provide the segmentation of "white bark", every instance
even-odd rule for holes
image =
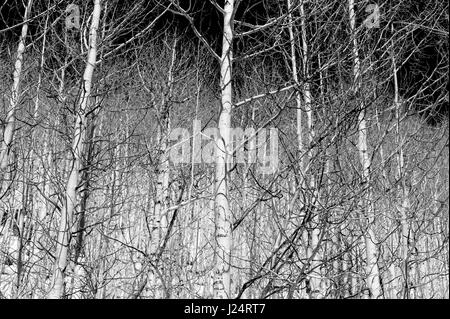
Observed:
[[[374,225],[374,217],[370,195],[370,190],[368,187],[370,180],[370,174],[369,169],[371,164],[368,152],[367,139],[367,128],[364,104],[361,100],[360,105],[358,120],[359,125],[358,130],[358,148],[362,169],[362,175],[364,184],[367,188],[365,198],[363,201],[363,210],[365,210],[365,216],[368,222],[367,229],[365,236],[367,277],[366,282],[372,298],[376,299],[381,297],[382,293],[381,291],[379,271],[377,262],[378,254],[378,249],[375,242],[376,242],[375,234],[373,229]],[[351,32],[351,36],[353,40],[353,52],[354,66],[353,71],[355,87],[354,90],[358,94],[361,84],[361,71],[358,48],[358,44],[356,36],[356,18],[354,8],[354,0],[349,0],[349,17]]]
[[[228,190],[228,170],[227,166],[231,159],[230,146],[231,131],[230,133],[232,104],[232,86],[231,82],[232,60],[232,44],[233,40],[232,19],[234,11],[234,0],[226,0],[224,7],[224,20],[221,65],[221,75],[220,79],[221,91],[221,102],[222,108],[218,123],[219,135],[217,139],[216,156],[216,179],[215,208],[215,220],[216,228],[215,235],[216,243],[214,275],[213,292],[214,298],[221,299],[230,298],[231,271],[230,264],[230,257],[232,244],[231,229],[231,214],[229,205]]]
[[[409,299],[409,276],[408,263],[409,251],[408,242],[409,232],[407,211],[408,211],[410,205],[409,198],[409,190],[406,185],[404,172],[405,168],[404,162],[403,141],[400,126],[400,109],[401,105],[399,97],[396,60],[393,52],[392,54],[393,79],[394,81],[394,100],[396,120],[396,131],[398,152],[397,155],[397,172],[398,176],[397,179],[401,181],[398,188],[399,188],[400,200],[401,202],[398,209],[400,213],[401,235],[401,251],[402,265],[401,265],[403,276],[403,297]],[[393,26],[391,31],[394,31]]]
[[[65,274],[69,259],[69,247],[71,236],[71,232],[73,221],[73,217],[77,204],[77,187],[80,180],[80,171],[82,168],[82,158],[83,146],[85,139],[87,125],[86,120],[86,113],[89,99],[91,94],[92,80],[97,54],[97,32],[99,24],[101,9],[101,0],[94,0],[94,6],[89,35],[89,49],[87,61],[83,77],[83,90],[80,97],[79,104],[75,126],[72,149],[73,155],[72,165],[66,188],[66,199],[61,212],[61,219],[58,233],[55,264],[54,266],[52,287],[48,298],[62,298],[64,295],[64,282]]]
[[[308,48],[306,25],[306,19],[304,5],[304,1],[300,1],[300,17],[302,34],[302,48],[303,68],[303,72],[305,80],[303,87],[305,110],[307,117],[309,151],[308,152],[308,167],[310,167],[312,160],[312,143],[315,135],[315,131],[313,125],[312,98],[309,81]],[[311,245],[308,250],[309,251],[308,258],[312,259],[311,262],[311,268],[314,269],[312,273],[314,275],[310,277],[311,290],[311,298],[320,298],[323,296],[321,292],[321,284],[319,262],[317,259],[318,254],[316,253],[313,257],[313,252],[319,244],[320,226],[320,222],[316,212],[313,212],[312,224],[313,228],[311,232]],[[310,187],[313,191],[313,201],[317,201],[318,193],[315,183],[315,179],[312,174],[310,177]]]
[[[307,116],[308,138],[309,145],[311,145],[315,134],[313,125],[312,102],[312,97],[310,88],[308,67],[308,47],[306,27],[306,18],[305,14],[304,1],[300,1],[299,9],[300,11],[301,35],[302,43],[301,51],[304,82],[302,86],[304,108]],[[299,161],[302,184],[305,177],[304,156],[303,152],[302,111],[302,103],[300,93],[300,84],[298,75],[294,35],[295,30],[293,24],[291,0],[287,0],[288,14],[289,23],[288,28],[291,47],[291,60],[292,74],[294,81],[298,87],[295,95],[297,110],[297,140],[300,159]],[[310,294],[312,298],[320,297],[320,290],[321,280],[319,279],[320,275],[318,272],[318,262],[316,258],[312,256],[313,252],[319,243],[319,238],[320,230],[317,216],[314,216],[312,221],[314,226],[310,234],[311,238],[311,242],[307,249],[307,258],[311,259],[311,267],[315,269],[310,279],[312,293]],[[307,159],[308,163],[307,166],[309,169],[312,156],[311,147],[309,147]],[[315,190],[315,184],[314,177],[310,176],[310,186],[312,190]],[[315,191],[312,200],[317,200],[317,192]]]
[[[28,20],[33,0],[29,0],[24,12],[24,22],[22,26],[21,34],[17,50],[17,54],[13,74],[13,84],[11,88],[11,95],[9,101],[9,108],[6,116],[5,127],[3,134],[3,139],[0,150],[0,171],[3,171],[9,165],[9,155],[13,140],[16,119],[15,118],[15,113],[17,109],[19,101],[21,76],[23,64],[23,56],[26,48],[25,44],[28,28]]]
[[[162,93],[161,107],[159,113],[158,139],[159,147],[159,161],[157,169],[157,176],[155,212],[155,217],[159,223],[159,247],[163,244],[168,228],[168,223],[167,208],[169,204],[169,153],[167,149],[168,145],[168,138],[170,131],[170,110],[174,79],[173,70],[175,64],[177,40],[175,38],[171,51],[171,61],[168,72],[167,91]]]
[[[296,54],[294,32],[295,32],[293,24],[291,0],[287,0],[288,12],[288,18],[289,22],[288,27],[289,37],[291,48],[291,60],[292,74],[294,81],[297,86],[297,89],[295,93],[296,106],[297,110],[296,116],[297,124],[297,138],[298,148],[300,159],[300,168],[303,179],[303,158],[302,154],[303,150],[302,131],[302,113],[301,106],[300,83],[298,77],[298,70]]]

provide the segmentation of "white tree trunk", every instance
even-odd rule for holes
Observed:
[[[306,27],[306,19],[303,0],[299,4],[300,14],[301,31],[302,47],[302,61],[304,82],[302,86],[304,101],[304,106],[307,117],[308,137],[308,142],[310,146],[314,137],[314,133],[312,107],[312,99],[310,85],[308,79],[309,74],[308,69],[308,47]],[[310,234],[311,241],[306,251],[308,260],[311,258],[311,267],[314,268],[313,275],[310,279],[312,293],[309,295],[313,298],[320,297],[320,286],[321,282],[319,278],[318,267],[318,260],[312,256],[314,250],[319,243],[319,238],[320,230],[317,216],[313,216],[313,228]],[[300,90],[296,90],[297,121],[297,137],[300,160],[299,160],[301,180],[304,182],[305,174],[303,147],[302,116],[302,110]],[[294,82],[300,87],[298,76],[294,34],[294,28],[292,14],[292,7],[291,0],[287,0],[288,14],[289,23],[288,28],[291,47],[291,65]],[[313,191],[315,188],[314,176],[310,176],[310,186]],[[308,155],[308,164],[313,154],[312,153],[309,147]],[[317,192],[314,191],[313,201],[317,199]],[[307,164],[307,167],[311,166]]]
[[[72,222],[77,203],[77,187],[80,180],[80,171],[82,167],[82,158],[83,146],[85,139],[87,125],[86,120],[86,112],[91,93],[92,80],[97,54],[97,32],[99,24],[101,9],[101,0],[94,0],[94,6],[89,35],[89,49],[87,61],[83,77],[83,90],[80,97],[79,104],[75,126],[72,149],[73,155],[72,165],[66,188],[66,199],[61,212],[61,217],[57,240],[56,256],[53,274],[53,280],[49,298],[62,298],[64,295],[64,278],[69,259],[69,245],[71,237]]]
[[[17,50],[17,54],[13,74],[13,84],[11,88],[11,95],[9,101],[9,106],[5,122],[5,128],[3,132],[3,139],[0,150],[0,171],[2,171],[9,165],[9,153],[12,145],[15,127],[15,114],[19,100],[19,91],[23,62],[23,56],[26,48],[25,44],[28,28],[28,20],[33,0],[29,0],[24,12],[24,22],[22,26],[21,34]]]
[[[300,1],[300,16],[302,35],[302,48],[303,68],[303,72],[305,80],[303,87],[305,109],[307,117],[308,135],[308,141],[309,145],[308,150],[308,168],[311,168],[312,156],[312,145],[315,134],[313,123],[312,101],[312,97],[310,88],[310,84],[308,80],[309,76],[308,53],[308,47],[306,27],[306,18],[304,6],[304,1]],[[322,282],[320,278],[321,274],[319,267],[318,253],[312,254],[319,244],[320,226],[320,221],[316,213],[313,210],[311,237],[311,245],[308,249],[309,253],[307,257],[311,259],[312,275],[310,279],[311,289],[311,297],[312,299],[324,297],[321,291],[321,286]],[[310,189],[313,190],[313,194],[312,201],[317,201],[318,197],[318,191],[315,185],[315,180],[314,175],[311,174],[310,179]],[[312,207],[316,206],[314,203]]]
[[[224,7],[224,22],[221,64],[221,75],[220,79],[221,91],[221,101],[222,109],[220,114],[218,126],[219,130],[219,135],[217,139],[216,156],[216,179],[215,208],[215,223],[216,227],[215,236],[216,242],[214,278],[213,288],[214,292],[214,298],[219,299],[230,298],[231,286],[231,278],[230,257],[232,244],[231,227],[231,214],[229,205],[228,190],[228,171],[227,164],[231,162],[230,150],[232,98],[232,86],[231,82],[232,60],[232,44],[233,40],[232,19],[234,11],[234,0],[226,0]]]
[[[297,138],[298,148],[300,159],[300,170],[302,175],[301,178],[303,178],[303,158],[302,154],[303,150],[302,131],[302,119],[301,100],[300,89],[299,91],[300,83],[298,77],[298,70],[296,54],[294,32],[295,32],[293,24],[291,0],[287,0],[288,12],[288,17],[289,21],[288,28],[290,42],[291,48],[291,59],[292,75],[295,83],[298,87],[295,94],[296,105],[297,111],[296,115],[297,125]]]
[[[169,165],[168,138],[170,131],[170,122],[171,100],[173,91],[174,73],[173,75],[176,58],[176,52],[177,40],[175,37],[171,50],[171,63],[169,67],[167,85],[167,91],[162,93],[161,107],[159,111],[158,141],[159,147],[159,154],[157,170],[157,177],[155,211],[155,217],[158,223],[159,221],[158,229],[159,233],[158,237],[159,241],[159,248],[163,244],[164,238],[167,234],[168,226],[168,221],[167,210],[169,203],[169,180],[170,176]]]
[[[369,169],[371,164],[368,152],[367,141],[367,129],[364,104],[361,100],[360,105],[358,120],[359,125],[358,130],[358,148],[362,169],[363,184],[367,187],[363,202],[363,207],[367,221],[367,231],[365,235],[367,277],[366,282],[372,298],[376,299],[382,296],[378,266],[377,262],[378,252],[374,230],[374,217],[370,195],[370,190],[368,186],[370,181],[370,174]],[[358,48],[358,44],[356,36],[356,18],[354,8],[354,0],[349,0],[349,16],[351,32],[351,36],[353,40],[353,52],[354,66],[353,71],[355,87],[354,89],[355,93],[359,92],[361,81],[361,72]]]
[[[399,186],[400,200],[401,202],[398,209],[400,213],[401,235],[401,251],[402,265],[401,265],[403,276],[403,298],[409,299],[409,276],[408,263],[409,251],[408,242],[409,232],[407,211],[408,211],[410,205],[409,198],[409,190],[406,185],[404,172],[405,168],[404,162],[403,143],[402,135],[400,127],[400,109],[401,105],[399,97],[396,60],[393,51],[392,53],[392,62],[394,86],[394,98],[396,121],[397,145],[398,149],[397,158],[397,172],[398,176],[397,179],[401,181]],[[392,26],[392,32],[394,31]]]

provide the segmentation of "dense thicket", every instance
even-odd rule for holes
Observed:
[[[79,27],[67,28],[68,0],[12,0],[0,4],[0,94],[1,143],[0,156],[0,297],[7,298],[211,298],[216,297],[285,298],[449,298],[448,203],[448,3],[441,1],[378,1],[376,16],[371,1],[299,1],[293,0],[211,1],[124,1],[116,0],[74,1],[80,10]],[[184,155],[181,163],[173,159]]]

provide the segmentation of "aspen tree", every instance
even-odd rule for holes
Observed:
[[[305,8],[304,0],[300,0],[299,6],[300,15],[301,37],[301,51],[303,75],[303,83],[301,86],[298,76],[298,71],[294,35],[295,30],[294,28],[292,14],[292,5],[290,0],[287,3],[289,24],[288,28],[291,47],[291,61],[292,73],[295,84],[298,86],[295,96],[297,111],[297,134],[299,155],[301,182],[297,187],[305,186],[304,148],[303,144],[302,115],[303,109],[307,115],[308,141],[307,163],[306,168],[310,168],[312,153],[311,147],[315,134],[313,124],[312,99],[309,80],[308,44],[307,39]],[[308,246],[306,253],[308,259],[311,259],[311,268],[315,269],[319,264],[312,253],[319,244],[319,236],[320,230],[317,216],[314,216],[312,222],[312,229],[309,235],[311,236],[311,243],[308,244],[307,232],[305,232],[304,240],[304,244]],[[320,280],[316,278],[317,273],[310,278],[311,290],[310,297],[315,298],[320,289]],[[315,185],[314,176],[311,175],[309,185],[313,193],[311,200],[314,201],[317,199],[317,191]],[[300,92],[300,87],[303,93],[303,107]],[[316,205],[310,205],[313,207]]]
[[[170,117],[174,80],[174,68],[177,56],[177,39],[175,36],[171,49],[171,58],[168,72],[167,87],[167,91],[162,92],[161,104],[158,111],[158,143],[159,147],[158,152],[158,164],[156,170],[157,180],[154,209],[155,210],[154,214],[159,228],[158,229],[159,249],[163,249],[162,245],[166,237],[171,234],[167,234],[168,226],[168,214],[167,210],[169,203],[169,162],[168,141],[168,137],[170,133]],[[163,250],[158,253],[162,254]]]
[[[292,11],[292,7],[291,0],[287,0],[288,16],[289,23],[288,26],[289,37],[291,53],[291,61],[292,75],[294,82],[297,86],[295,94],[296,108],[297,134],[297,138],[298,148],[300,159],[300,173],[303,179],[303,158],[302,154],[303,150],[302,129],[302,107],[300,89],[300,83],[298,77],[298,70],[295,39],[294,37],[295,29],[293,23]]]
[[[25,44],[28,31],[30,12],[33,4],[33,0],[29,0],[25,8],[22,27],[16,54],[13,73],[13,82],[11,88],[10,97],[7,106],[7,110],[4,127],[2,131],[2,140],[0,146],[0,198],[2,199],[10,189],[10,185],[4,185],[4,180],[10,178],[12,183],[13,176],[4,178],[12,172],[7,168],[11,163],[10,153],[13,145],[16,125],[16,113],[19,107],[20,97],[20,87],[23,75],[22,73],[24,56],[26,48]],[[17,237],[6,232],[0,244],[2,246],[6,245],[8,250],[12,249],[12,255],[16,263],[16,278],[15,283],[12,287],[12,291],[8,289],[8,293],[14,298],[18,297],[21,279],[22,265],[22,248],[23,214],[21,209],[18,213],[17,223],[19,232]],[[9,220],[13,224],[13,217]],[[2,262],[2,268],[5,267],[4,262]],[[3,212],[1,218],[5,217]]]
[[[401,236],[401,250],[403,282],[403,298],[409,299],[409,277],[408,260],[409,254],[408,239],[409,235],[408,218],[407,212],[410,206],[409,199],[409,191],[405,181],[405,174],[404,153],[403,149],[404,140],[402,136],[400,125],[401,124],[400,113],[401,104],[399,94],[399,89],[397,73],[397,64],[394,52],[391,53],[392,59],[392,63],[394,87],[394,101],[396,125],[396,132],[398,152],[397,153],[397,179],[401,181],[398,187],[401,202],[399,205],[398,210],[400,214]],[[391,25],[391,30],[393,34],[394,29],[393,25]],[[394,42],[392,39],[392,51],[394,47]]]
[[[215,202],[215,221],[216,227],[215,236],[216,244],[214,278],[213,288],[214,290],[214,298],[221,299],[230,298],[231,286],[231,274],[230,257],[232,244],[231,225],[231,214],[229,201],[228,182],[229,178],[228,165],[231,161],[230,145],[231,131],[230,133],[232,105],[232,68],[233,32],[232,28],[234,11],[234,0],[226,0],[224,6],[222,52],[220,64],[221,110],[218,126],[219,132],[216,149],[216,166],[215,181],[216,185]]]
[[[312,145],[315,135],[315,130],[313,124],[312,96],[310,87],[309,76],[308,40],[307,39],[306,22],[305,7],[304,0],[301,0],[299,5],[300,13],[301,29],[302,49],[303,71],[304,81],[303,88],[305,111],[307,116],[308,138],[308,168],[311,168],[313,152],[312,151]],[[310,233],[311,239],[311,243],[308,248],[308,258],[311,262],[311,266],[313,274],[310,279],[311,291],[311,298],[321,297],[320,290],[321,281],[319,277],[320,273],[318,272],[319,262],[316,258],[320,232],[320,222],[316,212],[312,211],[311,214],[313,214],[312,221],[312,229]],[[310,187],[312,191],[312,198],[310,199],[313,203],[310,206],[313,210],[316,205],[318,194],[318,190],[315,182],[315,178],[313,174],[310,174]]]
[[[91,96],[92,81],[97,54],[97,32],[99,25],[101,9],[101,0],[94,0],[94,5],[91,24],[89,34],[89,47],[86,65],[83,77],[83,89],[79,98],[74,131],[72,148],[73,156],[70,172],[66,187],[66,192],[65,201],[61,211],[61,216],[58,234],[57,238],[55,262],[53,272],[52,286],[49,294],[49,298],[57,299],[64,297],[64,281],[66,272],[70,257],[69,247],[71,238],[71,232],[74,214],[77,208],[78,200],[78,192],[77,187],[80,181],[83,157],[83,149],[86,137],[87,123],[86,113]]]
[[[9,100],[8,109],[5,122],[6,124],[3,133],[3,140],[0,149],[0,175],[6,169],[9,163],[10,150],[12,146],[16,121],[15,115],[19,104],[20,92],[20,87],[24,55],[26,47],[25,44],[28,31],[28,21],[33,1],[34,0],[29,0],[26,7],[23,19],[24,23],[23,23],[17,51],[13,74],[13,83],[11,89],[11,95]]]
[[[367,233],[365,234],[366,262],[366,268],[367,274],[366,283],[373,299],[379,299],[382,295],[378,265],[378,249],[376,245],[376,239],[374,229],[374,214],[371,199],[369,186],[370,182],[370,170],[371,160],[368,153],[367,136],[366,111],[362,99],[359,103],[358,130],[358,142],[357,146],[362,167],[362,176],[364,185],[366,188],[366,194],[363,195],[365,200],[362,200],[363,206],[363,216],[367,223]],[[361,86],[361,68],[359,56],[359,50],[356,32],[356,17],[354,9],[354,0],[349,0],[349,18],[352,42],[353,60],[353,64],[354,90],[355,94],[359,93]]]
[[[299,167],[298,169],[300,177],[300,182],[295,186],[294,197],[291,202],[294,203],[299,196],[304,184],[304,180],[305,176],[304,171],[304,156],[302,121],[302,112],[301,87],[298,75],[298,67],[296,49],[296,44],[294,34],[296,32],[294,24],[292,12],[293,10],[291,0],[287,0],[288,18],[288,27],[290,46],[291,51],[290,54],[293,81],[296,85],[295,99],[296,105],[296,124],[297,146],[299,161]],[[303,237],[304,245],[307,246],[308,238],[306,231]],[[292,296],[293,289],[290,294]],[[291,212],[292,208],[289,209]],[[303,36],[303,29],[302,34]]]

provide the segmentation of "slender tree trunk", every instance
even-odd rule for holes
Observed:
[[[303,85],[303,89],[305,110],[307,116],[308,138],[308,168],[311,169],[312,159],[313,155],[312,146],[315,134],[313,122],[312,97],[309,80],[309,70],[308,47],[306,25],[306,18],[304,5],[304,1],[302,0],[299,7],[300,11],[302,46],[303,74],[305,80]],[[311,229],[310,233],[311,239],[311,244],[308,250],[308,259],[311,259],[312,275],[310,279],[311,290],[310,297],[313,299],[322,297],[321,288],[320,270],[319,268],[318,253],[313,254],[319,244],[320,226],[320,221],[315,209],[319,194],[316,186],[314,174],[310,174],[310,187],[312,196],[311,200],[313,205],[309,205],[313,211],[310,213],[313,214],[311,222]]]
[[[410,205],[409,200],[409,190],[406,185],[404,172],[405,168],[404,162],[403,143],[402,135],[400,125],[400,112],[401,105],[399,95],[396,60],[393,51],[392,54],[392,61],[394,85],[394,100],[396,120],[396,131],[398,152],[397,153],[397,172],[398,176],[397,179],[401,181],[399,186],[400,200],[401,202],[399,206],[401,233],[401,250],[403,281],[403,298],[410,299],[409,290],[409,276],[408,263],[409,251],[408,242],[409,232],[407,211],[408,211]],[[394,29],[392,25],[391,28],[393,33]],[[391,48],[394,48],[393,44]]]
[[[161,107],[158,113],[159,114],[158,138],[159,150],[158,165],[156,170],[157,180],[156,191],[155,198],[156,196],[155,209],[155,217],[159,223],[158,245],[160,249],[167,235],[168,225],[167,209],[169,204],[169,166],[168,139],[170,131],[170,122],[171,100],[173,91],[174,77],[174,67],[176,59],[176,54],[177,40],[175,37],[171,50],[171,62],[169,67],[167,85],[167,92],[162,93]]]
[[[228,165],[231,161],[230,145],[231,131],[230,133],[232,105],[232,54],[233,32],[232,28],[234,9],[234,0],[226,0],[224,7],[224,20],[222,49],[220,82],[221,88],[221,104],[222,108],[218,122],[219,135],[217,139],[216,156],[216,182],[215,205],[215,226],[216,254],[213,289],[214,291],[214,298],[219,299],[230,298],[231,288],[231,274],[230,259],[232,243],[231,228],[231,214],[229,205],[228,190]]]
[[[0,150],[0,175],[8,167],[10,151],[13,141],[14,133],[16,121],[15,116],[19,101],[21,76],[22,74],[23,61],[25,49],[25,43],[28,30],[28,20],[32,5],[33,0],[29,0],[24,12],[24,21],[21,32],[13,74],[13,84],[11,88],[11,95],[9,101],[9,106],[5,122],[5,128],[3,132],[3,139]]]
[[[74,269],[74,274],[71,280],[71,292],[75,291],[71,298],[77,299],[81,299],[81,295],[79,292],[83,288],[81,288],[84,271],[83,266],[80,262],[83,258],[84,237],[86,221],[86,212],[88,205],[88,201],[90,194],[90,172],[93,161],[93,140],[95,129],[95,123],[94,125],[95,118],[93,118],[87,129],[86,149],[82,152],[86,155],[86,162],[83,166],[79,188],[80,188],[79,193],[81,197],[79,205],[79,210],[73,218],[72,229],[73,238],[72,239],[71,249],[73,253],[72,269]]]
[[[251,187],[250,170],[252,166],[253,158],[253,152],[256,148],[256,144],[255,139],[247,141],[247,163],[244,164],[245,170],[244,174],[243,189],[243,211],[245,211],[250,207],[249,203],[252,203],[253,199],[252,193],[250,191]],[[247,260],[245,267],[248,269],[247,274],[245,280],[251,280],[253,277],[254,260],[255,252],[253,246],[256,237],[255,233],[257,227],[255,222],[254,225],[251,235],[247,235],[247,241],[245,244],[246,247],[243,258]],[[247,298],[250,299],[257,294],[254,289],[251,285],[242,296],[243,300]],[[255,120],[256,107],[252,106],[251,111],[251,127],[253,127]]]
[[[300,170],[301,178],[303,178],[303,158],[302,154],[303,150],[302,129],[302,110],[300,88],[300,83],[298,77],[298,69],[296,53],[296,49],[295,40],[294,36],[295,30],[293,23],[292,12],[292,7],[291,0],[287,0],[288,12],[288,17],[289,21],[288,28],[290,42],[291,52],[291,60],[292,76],[295,83],[298,87],[295,94],[296,106],[297,111],[296,115],[297,125],[297,138],[298,148],[300,159]]]
[[[11,172],[7,169],[11,161],[10,154],[12,146],[15,132],[16,120],[15,115],[19,104],[20,88],[23,64],[24,55],[26,47],[25,45],[28,29],[28,22],[33,0],[29,0],[25,8],[21,33],[19,40],[13,74],[13,80],[5,122],[5,126],[2,133],[3,137],[0,147],[0,197],[2,198],[11,187],[4,184],[4,176]],[[14,235],[9,238],[10,234],[6,231],[5,235],[5,239],[11,240],[14,251],[13,255],[16,262],[16,269],[17,273],[16,282],[11,293],[13,298],[17,298],[19,294],[19,290],[20,286],[22,269],[22,251],[23,247],[22,236],[23,226],[20,220],[23,220],[22,211],[18,211],[18,216],[17,225],[19,232],[16,239]],[[14,219],[13,213],[11,218]],[[4,191],[3,186],[6,186]]]
[[[79,109],[77,113],[72,149],[73,155],[72,165],[66,188],[66,198],[61,213],[61,217],[57,241],[56,256],[53,274],[53,281],[49,297],[54,299],[64,297],[64,278],[69,259],[69,248],[73,218],[74,213],[78,202],[77,197],[78,193],[77,189],[80,179],[80,170],[82,169],[83,151],[83,145],[85,141],[87,124],[86,121],[86,113],[91,94],[92,80],[97,54],[97,33],[101,10],[101,0],[94,0],[94,6],[91,25],[89,35],[89,49],[87,61],[83,77],[83,88],[79,102]]]
[[[364,102],[360,100],[358,121],[359,125],[358,130],[358,148],[362,169],[362,173],[363,183],[366,188],[362,207],[367,223],[367,230],[365,235],[366,257],[367,276],[366,281],[372,298],[376,299],[380,298],[382,294],[381,290],[379,272],[377,261],[378,257],[378,249],[375,242],[376,240],[375,234],[373,229],[374,225],[374,214],[371,199],[369,186],[370,182],[370,174],[369,169],[371,164],[368,152],[367,139],[367,128]],[[353,54],[354,64],[353,71],[355,87],[354,90],[356,96],[359,93],[361,85],[361,72],[358,48],[358,44],[356,34],[356,18],[354,8],[354,0],[349,0],[349,16],[351,32],[351,36],[353,41]]]
[[[297,86],[297,89],[295,93],[296,109],[296,129],[297,137],[298,163],[298,171],[296,181],[294,196],[292,203],[294,205],[296,200],[300,194],[301,190],[305,184],[304,163],[303,131],[302,128],[302,112],[301,88],[298,76],[298,67],[296,51],[296,44],[294,34],[296,31],[294,26],[292,12],[293,10],[291,0],[287,0],[288,14],[288,19],[289,21],[288,28],[291,52],[291,60],[292,76],[294,81]],[[305,250],[306,256],[308,253],[308,236],[307,232],[303,232],[303,244],[306,248]],[[290,295],[294,294],[292,289],[290,294]],[[303,89],[307,88],[304,85]],[[302,40],[303,38],[303,32],[302,34]]]

